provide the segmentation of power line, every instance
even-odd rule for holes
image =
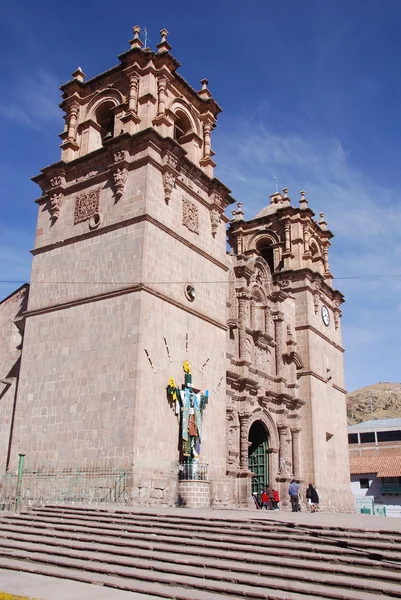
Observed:
[[[30,283],[35,284],[69,284],[92,285],[104,284],[117,285],[139,285],[148,284],[171,285],[184,284],[189,281],[148,281],[144,282],[128,281],[111,281],[107,280],[89,281],[32,281],[31,279]],[[351,276],[333,277],[332,279],[337,281],[344,280],[359,280],[382,279],[396,278],[401,277],[401,274],[378,275],[369,275]],[[196,284],[226,284],[228,280],[212,281],[197,281],[191,280],[191,283]],[[26,282],[26,280],[0,280],[0,284],[21,284]]]

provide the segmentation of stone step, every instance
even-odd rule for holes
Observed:
[[[388,541],[384,542],[377,540],[369,542],[365,540],[353,539],[351,543],[348,539],[334,539],[309,536],[305,533],[299,533],[289,534],[286,538],[282,535],[275,541],[281,545],[287,541],[293,543],[302,543],[304,551],[315,551],[320,547],[326,548],[330,544],[330,551],[342,553],[345,549],[353,551],[362,550],[377,554],[378,559],[384,551],[390,551],[394,560],[401,560],[401,551],[397,551],[397,544]],[[130,534],[138,534],[142,533],[148,535],[155,533],[159,536],[177,537],[182,541],[183,539],[192,540],[199,537],[204,541],[218,541],[237,545],[243,542],[238,535],[233,535],[225,530],[217,536],[203,531],[194,529],[187,531],[175,528],[157,527],[124,523],[124,530]],[[60,523],[60,518],[34,514],[34,518],[29,514],[23,514],[18,518],[28,523],[42,523],[46,526]],[[81,518],[63,518],[61,522],[72,527],[92,527],[94,522],[89,519]],[[103,531],[119,531],[121,528],[120,524],[96,521],[97,527]],[[272,538],[271,531],[264,536],[258,535],[258,546],[263,538],[269,543]],[[3,518],[13,520],[9,515]]]
[[[233,581],[217,579],[213,580],[213,574],[210,569],[199,569],[202,573],[192,576],[175,572],[173,578],[171,573],[156,572],[154,562],[152,569],[144,569],[128,566],[111,565],[94,560],[88,561],[84,556],[81,560],[72,557],[62,558],[51,554],[36,552],[31,553],[25,550],[12,550],[12,557],[20,563],[19,567],[22,571],[27,563],[60,567],[66,569],[90,572],[92,576],[92,582],[96,582],[99,574],[121,578],[153,584],[157,583],[167,586],[174,582],[174,588],[167,597],[178,598],[177,589],[186,588],[191,590],[189,598],[194,598],[193,591],[205,591],[217,595],[225,594],[257,600],[262,599],[270,600],[278,591],[293,594],[297,594],[307,598],[314,597],[321,597],[339,600],[372,600],[377,597],[377,589],[360,591],[352,585],[352,579],[348,577],[338,577],[335,587],[330,581],[329,585],[319,582],[314,583],[299,581],[290,581],[277,577],[249,577],[241,578],[236,574]],[[400,586],[393,589],[387,585],[384,591],[387,596],[399,598]],[[0,567],[5,568],[4,559],[10,559],[4,552],[0,552]],[[120,590],[128,587],[119,586]],[[35,568],[35,572],[41,572]],[[138,588],[131,591],[139,591]]]
[[[184,514],[177,517],[169,516],[166,524],[166,515],[158,514],[139,513],[127,509],[123,511],[94,508],[90,509],[78,507],[64,506],[51,506],[39,507],[29,510],[25,514],[44,514],[50,517],[54,515],[62,515],[66,518],[73,513],[78,516],[85,515],[94,519],[104,518],[111,522],[126,522],[133,521],[138,524],[142,522],[146,524],[153,523],[163,523],[167,526],[177,524],[184,528],[191,528],[194,524],[199,528],[205,527],[209,530],[214,530],[219,528],[240,531],[262,531],[271,530],[286,532],[293,530],[302,532],[305,528],[313,535],[327,535],[331,537],[352,538],[361,538],[369,540],[382,539],[394,543],[401,540],[401,532],[397,531],[371,531],[343,529],[336,527],[327,527],[313,524],[305,526],[293,523],[281,523],[267,518],[261,519],[245,519],[241,522],[230,519],[220,519],[216,518],[210,519],[199,517],[188,516]]]
[[[23,525],[23,531],[36,530],[42,534],[46,532],[51,535],[63,533],[76,538],[77,534],[85,534],[112,537],[118,537],[124,540],[131,541],[135,540],[136,546],[141,541],[146,543],[148,548],[150,543],[152,547],[161,543],[173,544],[182,543],[189,551],[198,552],[200,548],[211,548],[226,552],[228,543],[212,539],[206,540],[201,536],[194,539],[177,534],[176,536],[166,535],[161,535],[160,531],[149,534],[149,532],[140,533],[120,529],[115,527],[111,530],[102,528],[85,527],[63,522],[49,524],[45,522],[36,523],[23,521],[22,525],[18,517],[5,519],[9,523],[7,527],[3,520],[3,528],[10,527],[10,522],[16,527]],[[327,559],[332,560],[333,555],[339,557],[350,556],[360,556],[361,552],[351,549],[347,549],[325,546],[321,544],[317,546],[307,545],[303,547],[304,553],[313,557],[316,553],[324,555],[329,555]],[[234,539],[231,548],[237,551],[252,552],[253,556],[262,554],[266,551],[262,548],[259,540],[249,540],[247,544],[238,542]],[[288,542],[276,541],[275,550],[292,550],[295,555],[299,555],[298,546]],[[376,561],[379,556],[384,560],[399,560],[394,553],[382,552],[373,556]],[[362,552],[365,558],[372,558],[372,552]]]
[[[108,548],[97,544],[53,546],[42,542],[5,540],[0,539],[0,554],[8,553],[13,556],[13,550],[21,550],[32,553],[50,554],[67,558],[76,558],[80,560],[98,561],[110,565],[117,565],[138,567],[176,574],[190,575],[196,577],[203,577],[205,568],[209,570],[209,577],[224,581],[250,583],[257,577],[259,582],[269,577],[283,578],[289,580],[317,583],[333,586],[342,586],[345,582],[351,589],[358,590],[374,591],[379,587],[384,592],[393,593],[397,596],[400,591],[401,576],[397,573],[385,575],[379,571],[350,567],[340,568],[336,565],[330,569],[316,569],[313,564],[302,561],[293,561],[286,564],[282,561],[271,561],[264,564],[244,564],[240,561],[221,558],[204,560],[200,557],[182,557],[176,552],[175,557],[167,553],[149,552],[147,556],[143,556],[143,551],[135,553],[121,550],[117,552],[115,548]]]
[[[62,545],[66,547],[76,547],[93,543],[98,544],[99,548],[112,546],[115,550],[121,547],[123,552],[127,551],[139,554],[146,553],[165,552],[169,557],[173,556],[177,548],[177,543],[166,543],[155,540],[150,541],[133,539],[130,537],[120,537],[97,535],[91,533],[78,533],[74,530],[68,532],[51,529],[36,529],[18,525],[2,525],[0,535],[7,540],[45,542],[49,545]],[[393,578],[394,566],[382,562],[363,558],[358,554],[349,556],[328,554],[310,553],[303,558],[299,560],[299,550],[292,547],[286,549],[274,547],[275,556],[270,552],[259,548],[259,553],[249,552],[249,548],[245,551],[233,550],[229,548],[223,550],[226,556],[245,563],[252,562],[252,564],[280,564],[287,561],[289,565],[299,562],[304,566],[313,564],[316,570],[338,570],[341,564],[368,567],[374,571],[381,570],[384,574],[387,570]],[[197,547],[196,555],[200,557],[221,559],[222,554],[222,548]],[[395,575],[395,581],[399,577]]]

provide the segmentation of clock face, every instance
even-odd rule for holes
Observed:
[[[321,310],[321,314],[323,322],[325,326],[329,326],[330,322],[330,317],[328,309],[325,305],[323,305]]]

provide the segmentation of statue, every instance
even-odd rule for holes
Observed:
[[[180,449],[182,458],[189,462],[199,459],[202,431],[203,412],[205,407],[208,402],[209,395],[209,391],[195,393],[192,387],[191,365],[186,360],[183,365],[185,383],[181,390],[177,387],[173,378],[170,379],[167,389],[168,394],[175,405],[175,412],[180,418],[181,423],[180,430]]]

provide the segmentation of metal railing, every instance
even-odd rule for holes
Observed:
[[[178,476],[179,480],[208,480],[208,464],[197,462],[195,461],[191,463],[179,463],[178,468]]]
[[[128,477],[131,471],[130,467],[114,466],[102,461],[98,461],[82,465],[75,462],[57,461],[32,461],[20,454],[18,470],[8,471],[0,478],[0,510],[18,510],[22,506],[28,506],[33,504],[60,503],[127,503],[127,493]]]

